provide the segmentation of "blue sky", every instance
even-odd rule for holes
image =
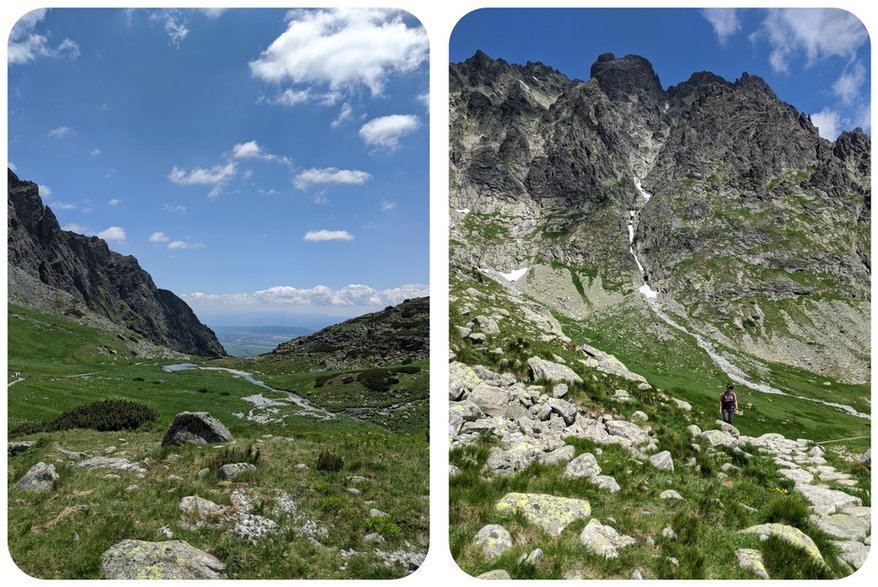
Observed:
[[[180,294],[207,323],[297,323],[282,316],[308,314],[351,316],[428,293],[428,43],[423,27],[407,13],[382,10],[181,9],[55,9],[30,12],[15,25],[9,40],[9,162],[20,178],[35,181],[64,228],[104,238],[114,251],[135,256],[159,286]]]
[[[468,14],[457,24],[450,41],[450,61],[464,61],[480,49],[494,59],[502,58],[511,63],[542,62],[573,78],[588,80],[590,67],[601,53],[611,52],[618,56],[637,54],[649,59],[665,88],[686,80],[693,72],[710,71],[732,82],[745,72],[763,77],[782,100],[809,114],[823,136],[833,141],[841,131],[860,127],[870,134],[870,42],[865,28],[855,16],[838,9],[618,9],[483,9]]]

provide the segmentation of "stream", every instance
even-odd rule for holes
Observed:
[[[644,296],[648,304],[660,319],[673,328],[694,338],[699,346],[706,352],[717,366],[733,381],[763,393],[784,396],[818,403],[841,410],[853,416],[870,420],[872,415],[861,413],[850,406],[833,402],[790,394],[763,383],[757,383],[749,380],[742,369],[718,353],[714,345],[699,334],[691,332],[675,321],[660,308],[658,299],[659,293],[650,287],[645,270],[634,249],[634,239],[635,223],[640,212],[652,196],[644,190],[639,179],[635,178],[633,184],[644,199],[644,205],[637,209],[629,210],[628,228],[629,242],[629,251],[632,255],[638,268],[643,285],[637,290]]]
[[[249,412],[248,419],[262,423],[266,423],[277,420],[270,417],[278,411],[271,408],[282,406],[284,401],[291,403],[301,408],[302,414],[321,419],[334,419],[336,415],[322,408],[315,406],[304,398],[290,391],[274,389],[263,382],[256,380],[251,374],[238,370],[220,367],[205,367],[189,363],[162,366],[162,370],[169,373],[190,369],[197,369],[211,371],[224,371],[244,379],[252,384],[273,392],[286,394],[286,398],[275,400],[266,398],[260,394],[240,398],[254,404],[254,409]],[[260,408],[264,409],[268,414],[254,414],[254,410]]]

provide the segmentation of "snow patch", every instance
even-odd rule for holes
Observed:
[[[530,90],[530,88],[526,83],[521,80],[518,81],[527,89]]]
[[[646,298],[651,299],[656,299],[658,296],[658,292],[652,289],[648,284],[644,283],[639,289],[638,291],[643,294]]]
[[[467,215],[470,211],[470,209],[468,208],[463,208],[461,209],[455,209],[455,211],[465,215],[466,213]]]
[[[505,278],[507,280],[511,282],[517,281],[526,274],[530,267],[525,267],[520,269],[514,270],[508,273],[503,273],[498,271],[498,274]]]
[[[648,202],[652,195],[645,191],[642,187],[640,179],[635,177],[634,182],[635,187],[639,193],[643,196],[646,202]]]

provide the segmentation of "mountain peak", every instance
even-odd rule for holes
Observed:
[[[627,101],[631,96],[642,90],[656,102],[662,101],[664,93],[658,76],[655,72],[651,63],[646,58],[631,54],[617,59],[613,53],[604,53],[598,57],[597,61],[591,66],[590,75],[597,80],[601,88],[613,102]]]

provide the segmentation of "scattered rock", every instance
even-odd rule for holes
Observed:
[[[502,569],[496,569],[484,573],[476,577],[477,579],[488,580],[510,580],[511,576],[506,570]]]
[[[53,464],[46,464],[42,462],[38,462],[30,468],[26,474],[13,486],[17,489],[33,493],[38,493],[52,490],[54,485],[54,481],[60,477],[57,473]]]
[[[674,468],[672,457],[670,451],[663,451],[648,458],[650,462],[656,469],[673,472]]]
[[[530,368],[533,380],[544,379],[553,382],[582,383],[581,377],[569,367],[537,357],[530,357],[527,362]]]
[[[754,533],[759,535],[761,540],[771,536],[775,536],[806,551],[811,556],[820,563],[824,563],[821,553],[812,539],[797,528],[782,524],[776,523],[768,523],[750,527],[739,531],[742,533]]]
[[[124,540],[117,543],[104,552],[101,559],[101,574],[103,578],[112,580],[129,579],[223,579],[222,572],[227,568],[219,559],[193,547],[185,541],[175,540],[156,542],[149,542],[137,540]]]
[[[163,438],[161,445],[204,444],[219,442],[227,442],[233,439],[229,429],[218,420],[206,412],[184,412],[176,415],[174,421]]]
[[[635,543],[635,539],[629,536],[620,534],[617,530],[608,525],[603,525],[596,519],[591,519],[583,530],[579,538],[580,542],[591,552],[607,558],[617,558],[619,549]]]
[[[637,422],[648,421],[649,419],[648,415],[644,412],[638,410],[633,413],[630,418],[630,422]]]
[[[567,384],[563,383],[559,383],[554,385],[552,391],[554,398],[562,398],[567,395],[569,389]]]
[[[13,441],[8,443],[8,456],[14,456],[22,453],[30,449],[35,443],[35,441]]]
[[[512,540],[510,533],[501,525],[495,524],[491,524],[485,526],[480,529],[472,540],[472,544],[481,549],[485,557],[489,559],[493,559],[498,557],[513,547]]]
[[[560,497],[544,494],[507,493],[494,508],[499,512],[507,512],[516,511],[521,512],[528,521],[538,526],[554,537],[559,535],[567,525],[578,519],[587,519],[591,514],[591,508],[589,502],[585,500]]]
[[[677,491],[670,489],[661,492],[659,496],[661,499],[674,500],[682,500],[683,498]]]
[[[740,568],[751,571],[759,577],[763,579],[771,579],[764,565],[762,554],[759,550],[743,548],[736,550],[736,554]]]
[[[219,469],[218,474],[219,478],[223,480],[229,480],[242,473],[256,471],[255,465],[248,463],[233,463],[224,465]]]
[[[595,477],[601,474],[602,471],[594,455],[590,453],[583,453],[568,463],[562,476],[568,479],[575,479]]]

